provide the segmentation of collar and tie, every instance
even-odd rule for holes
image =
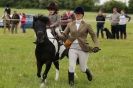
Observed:
[[[76,24],[80,24],[82,20],[83,19],[79,20],[76,20]]]

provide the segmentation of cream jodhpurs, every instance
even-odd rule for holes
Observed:
[[[89,55],[89,54],[90,53],[86,52],[76,49],[71,49],[70,47],[69,54],[69,72],[75,72],[75,70],[77,59],[79,59],[79,62],[80,68],[82,72],[86,72],[86,70],[88,67],[87,68],[87,63]]]

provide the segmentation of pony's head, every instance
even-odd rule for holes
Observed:
[[[46,33],[46,28],[49,24],[50,22],[48,17],[41,15],[37,15],[39,16],[34,16],[33,19],[33,28],[35,32],[37,39],[37,43],[43,43],[44,42],[44,38],[45,38],[47,34]]]

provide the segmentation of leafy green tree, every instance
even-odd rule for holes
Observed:
[[[95,3],[100,3],[100,0],[94,0]]]
[[[133,0],[129,0],[129,12],[132,12],[133,14]]]
[[[84,8],[86,11],[91,11],[94,7],[95,9],[94,5],[94,1],[92,0],[82,0],[82,4],[81,4]]]
[[[23,8],[46,8],[50,2],[54,1],[58,3],[60,9],[74,9],[75,7],[80,6],[84,7],[85,10],[89,11],[93,9],[94,7],[95,9],[94,4],[95,2],[99,2],[99,0],[0,0],[0,6],[3,7],[7,4],[8,4],[12,7]]]
[[[102,8],[107,12],[112,12],[112,9],[115,7],[119,9],[117,10],[126,9],[127,8],[126,4],[122,2],[113,0],[111,1],[105,2]]]

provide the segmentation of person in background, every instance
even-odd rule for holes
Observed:
[[[18,27],[18,26],[20,19],[19,15],[15,10],[14,12],[11,19],[12,19],[11,22],[11,32],[13,35],[14,31],[15,29],[15,33],[17,33]]]
[[[19,16],[21,20],[22,18],[22,13],[19,13]]]
[[[25,28],[26,24],[26,17],[25,13],[22,13],[21,20],[21,24],[22,32],[25,33],[26,33],[26,26]]]
[[[68,11],[65,12],[61,17],[61,24],[62,30],[63,32],[69,22],[71,22],[75,20],[75,17],[73,11],[68,10]]]
[[[92,74],[87,65],[88,60],[89,56],[90,51],[91,52],[95,52],[95,53],[99,51],[100,49],[99,50],[99,45],[96,34],[94,32],[92,29],[91,25],[86,23],[83,19],[84,15],[84,9],[81,7],[77,7],[74,11],[76,20],[69,23],[68,24],[61,37],[65,39],[65,38],[70,42],[65,42],[65,45],[68,46],[69,46],[69,55],[68,53],[69,59],[69,64],[68,77],[68,81],[70,86],[74,86],[74,76],[75,70],[77,59],[79,59],[79,63],[81,71],[85,73],[87,75],[87,79],[90,81],[92,81]],[[90,47],[87,42],[87,38],[88,34],[90,34],[92,39],[94,43],[94,48]]]
[[[10,9],[9,4],[7,4],[5,8],[4,12],[7,12],[7,14],[11,15],[11,7]]]
[[[103,30],[106,16],[104,15],[102,10],[99,10],[97,17],[96,15],[97,27],[97,37],[99,37],[99,32],[101,32],[101,37],[104,38]]]
[[[126,29],[127,17],[128,19],[128,23],[131,19],[131,17],[124,13],[126,12],[123,10],[121,10],[121,13],[119,19],[120,19],[119,24],[120,38],[123,39],[123,38],[126,39],[127,37]]]
[[[114,39],[119,39],[119,21],[120,19],[119,18],[120,14],[118,12],[116,7],[113,8],[113,13],[110,18],[111,24],[111,30],[113,38]]]
[[[3,16],[2,16],[4,27],[4,34],[6,32],[6,28],[8,28],[9,33],[10,32],[11,24],[11,18],[9,14],[5,11]]]

